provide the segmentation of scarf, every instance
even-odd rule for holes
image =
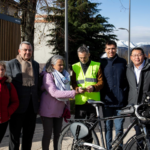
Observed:
[[[52,73],[54,77],[55,84],[57,89],[62,91],[69,90],[70,90],[70,77],[69,73],[65,70],[63,70],[63,73],[61,73],[58,71],[54,69],[54,71]],[[68,98],[63,98],[59,99],[61,98],[56,98],[57,100],[62,101],[68,101]]]
[[[19,55],[17,55],[16,58],[18,60],[22,67],[22,80],[23,84],[21,85],[25,86],[29,86],[29,87],[34,85],[34,80],[33,71],[32,64],[32,60],[27,61],[23,60],[21,56]]]

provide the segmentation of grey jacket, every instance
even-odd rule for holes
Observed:
[[[19,99],[19,106],[17,110],[16,109],[16,113],[23,113],[27,110],[31,97],[33,102],[34,112],[37,113],[38,111],[39,106],[38,97],[38,92],[39,76],[39,64],[35,61],[34,60],[32,61],[34,77],[35,81],[35,85],[31,87],[22,86],[22,77],[21,66],[17,59],[13,59],[13,60],[8,61],[6,67],[6,71],[7,75],[12,77],[12,82],[15,87],[16,88]]]
[[[143,99],[145,95],[145,93],[149,92],[150,90],[150,60],[146,58],[145,59],[145,64],[142,70],[141,71],[139,82],[139,83],[138,87],[137,84],[134,72],[134,66],[132,62],[127,66],[127,71],[126,73],[129,86],[128,103],[129,104],[137,104],[141,103],[141,102]]]

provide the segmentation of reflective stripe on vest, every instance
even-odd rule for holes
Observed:
[[[84,80],[77,80],[76,83],[79,84],[83,84],[84,82]]]
[[[97,82],[97,79],[91,78],[86,78],[85,81],[90,82]]]
[[[95,85],[97,82],[97,75],[100,65],[100,63],[92,61],[91,62],[86,72],[86,74],[84,74],[84,73],[81,66],[80,62],[76,63],[77,64],[72,65],[73,70],[76,74],[76,82],[78,86],[78,87],[82,87],[86,88],[91,85]],[[84,92],[86,93],[78,94],[75,96],[75,104],[80,105],[81,105],[85,104],[88,99],[94,100],[96,101],[100,101],[100,92],[90,92],[92,93]]]
[[[97,82],[97,79],[90,78],[86,78],[85,81],[90,82]],[[83,84],[84,82],[84,80],[77,80],[76,83],[79,84]]]

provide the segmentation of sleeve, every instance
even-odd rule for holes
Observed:
[[[102,71],[101,66],[100,67],[97,74],[97,84],[93,85],[94,89],[94,92],[96,92],[100,91],[103,87],[104,84]]]
[[[41,84],[40,79],[39,68],[39,64],[37,64],[37,71],[38,69],[37,73],[38,72],[37,76],[38,80],[38,84],[37,88],[39,89],[37,89],[38,93],[38,98],[40,101],[41,93],[41,86],[40,82]]]
[[[19,101],[18,97],[17,92],[13,84],[11,83],[10,82],[11,87],[10,96],[10,104],[8,108],[8,112],[10,117],[15,111],[18,107],[19,105]]]
[[[11,77],[12,77],[11,67],[10,66],[9,62],[7,62],[6,65],[6,74]]]
[[[74,71],[72,70],[71,83],[72,86],[74,90],[77,90],[78,88],[76,81],[76,75]]]
[[[127,66],[126,68],[127,63],[126,61],[125,66],[126,70],[125,71],[124,84],[124,100],[125,98],[124,105],[126,106],[128,102],[127,100],[128,100],[129,86],[126,74],[127,70]]]
[[[75,96],[75,90],[62,91],[57,89],[51,74],[48,73],[44,75],[43,80],[43,84],[45,89],[52,97],[59,98],[74,98]]]

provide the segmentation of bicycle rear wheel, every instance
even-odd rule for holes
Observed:
[[[144,134],[140,134],[142,135],[136,136],[134,134],[134,136],[130,138],[126,144],[125,149],[123,150],[147,150],[147,148],[146,139]]]
[[[58,143],[58,150],[89,150],[90,148],[91,147],[85,146],[79,146],[74,143],[74,139],[70,130],[70,124],[66,126],[62,131],[59,138]],[[99,142],[96,134],[95,131],[92,130],[91,132],[92,132],[93,143],[97,145],[99,145]],[[91,150],[96,150],[95,148],[91,148]],[[80,142],[85,142],[81,140],[80,140]]]

